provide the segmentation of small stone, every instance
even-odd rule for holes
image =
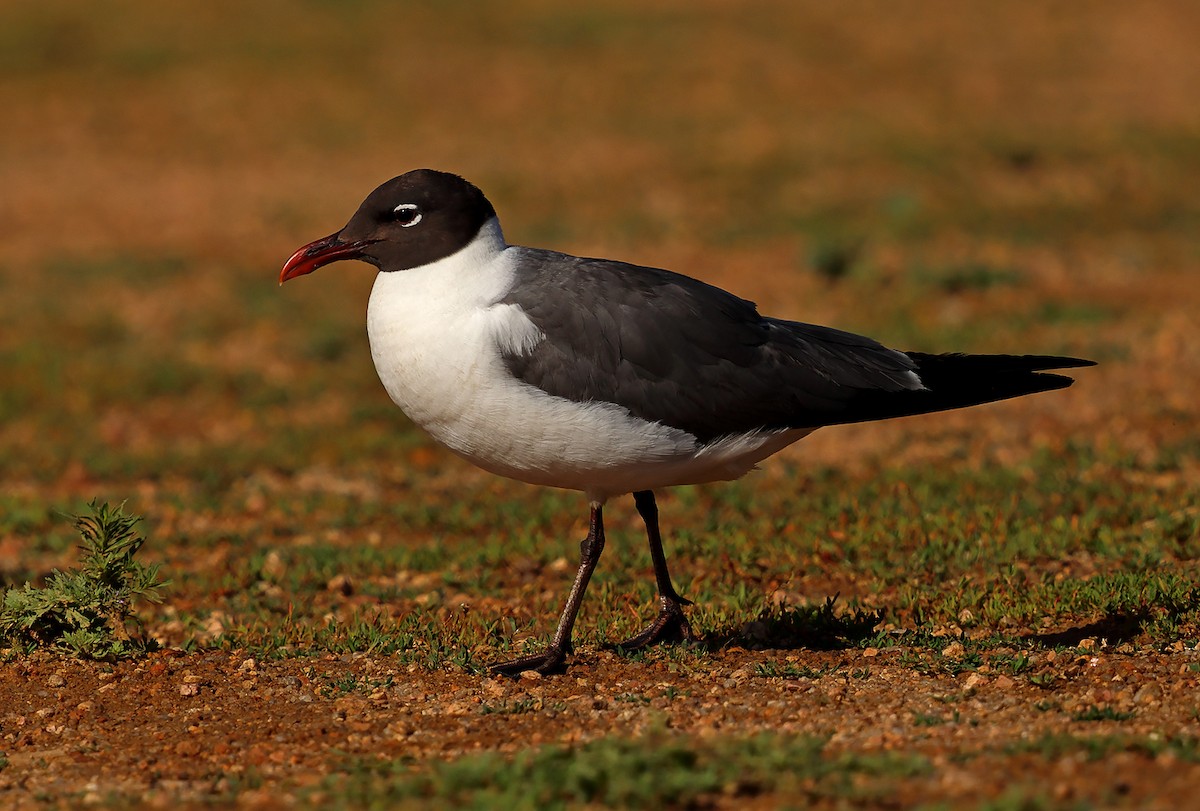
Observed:
[[[62,675],[56,673],[49,676],[47,680],[48,687],[57,688],[65,686],[65,680]]]
[[[965,654],[965,649],[961,642],[956,641],[945,647],[941,652],[943,657],[951,659],[961,659]]]
[[[730,674],[729,679],[731,681],[735,684],[740,684],[748,680],[752,676],[752,672],[747,666],[734,671]]]
[[[204,632],[209,636],[217,636],[223,633],[231,623],[231,617],[223,612],[219,611],[213,611],[204,624]]]
[[[348,576],[344,574],[339,574],[330,579],[326,585],[326,589],[331,592],[339,593],[343,596],[351,596],[354,592],[354,585],[352,579]]]
[[[1164,694],[1163,688],[1159,683],[1152,682],[1146,684],[1139,688],[1133,696],[1133,702],[1137,704],[1144,704],[1155,701],[1161,700]]]
[[[1015,681],[1011,678],[1004,675],[1000,675],[995,679],[994,684],[997,689],[1004,690],[1010,689],[1015,685]]]
[[[879,653],[879,649],[874,647],[868,647],[862,651],[862,656],[865,658],[872,658],[877,657]]]
[[[277,551],[273,550],[265,556],[260,572],[270,580],[278,581],[286,571],[286,565]]]
[[[181,696],[188,697],[199,695],[200,687],[198,683],[184,683],[179,686],[179,693]]]
[[[498,679],[491,678],[485,680],[482,685],[483,692],[490,697],[502,697],[507,691],[507,685]]]
[[[988,679],[985,677],[977,673],[971,673],[966,680],[964,684],[964,689],[969,690],[975,689],[988,683]]]

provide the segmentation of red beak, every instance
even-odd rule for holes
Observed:
[[[326,265],[342,260],[362,258],[365,247],[372,243],[371,239],[354,242],[344,242],[340,240],[338,232],[308,244],[297,250],[285,263],[280,274],[280,285],[293,278],[308,274]]]

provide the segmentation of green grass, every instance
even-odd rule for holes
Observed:
[[[678,491],[663,504],[667,546],[677,585],[693,601],[692,626],[706,644],[699,648],[650,654],[697,663],[710,651],[731,643],[770,648],[913,647],[912,667],[950,672],[977,667],[976,655],[1002,651],[1011,658],[1076,643],[1087,636],[1153,647],[1198,638],[1200,592],[1188,568],[1200,553],[1187,486],[1142,492],[1129,483],[1149,470],[1140,461],[1105,458],[1084,446],[1068,448],[1068,459],[1046,453],[1016,470],[998,465],[895,468],[853,481],[833,470],[784,468],[784,482],[767,489],[752,481]],[[578,539],[563,528],[579,523],[582,506],[575,497],[481,478],[451,490],[427,487],[421,473],[397,469],[385,483],[356,467],[341,474],[370,484],[366,490],[289,492],[235,485],[198,491],[210,529],[177,531],[162,562],[179,598],[197,606],[182,615],[191,629],[201,628],[209,611],[232,616],[220,647],[248,646],[263,656],[346,651],[362,646],[438,667],[450,659],[474,669],[518,630],[545,637],[568,589]],[[649,556],[631,505],[620,500],[610,507],[610,544],[585,603],[577,644],[597,646],[634,633],[654,610]],[[31,577],[37,556],[67,547],[45,502],[11,498],[3,520],[12,531],[37,534],[41,542],[12,564],[11,576]],[[927,633],[948,626],[972,630],[966,657],[950,663],[935,656],[948,643]],[[458,612],[450,600],[501,598],[520,603],[517,612]],[[220,516],[242,512],[256,499],[268,500],[277,518],[245,518],[232,530]],[[1065,487],[1063,467],[1086,468],[1104,459],[1107,475]],[[775,606],[767,597],[782,584],[808,602]],[[216,568],[194,569],[196,556],[229,549]],[[338,576],[351,579],[352,599],[327,589]],[[292,528],[316,528],[301,544],[290,533]],[[1002,665],[1021,676],[1029,669],[1012,659]],[[1078,570],[1047,566],[1067,557]],[[341,618],[331,624],[322,618],[331,609]],[[830,574],[837,576],[837,592],[825,585]],[[849,585],[852,594],[831,601]]]
[[[1118,752],[1128,752],[1150,757],[1157,757],[1167,752],[1182,762],[1193,763],[1200,762],[1200,742],[1195,738],[1154,735],[1150,736],[1110,735],[1080,735],[1057,733],[1048,733],[1031,740],[1009,745],[1006,749],[1009,753],[1034,753],[1049,759],[1058,760],[1074,754],[1082,754],[1090,761],[1100,761]]]
[[[815,802],[825,798],[860,803],[885,798],[894,782],[930,772],[931,767],[923,757],[896,753],[860,754],[829,752],[823,739],[772,735],[701,743],[660,733],[641,739],[604,738],[575,747],[550,746],[526,750],[510,758],[490,753],[415,768],[403,762],[362,759],[347,761],[340,775],[327,779],[322,789],[308,797],[309,804],[332,808],[427,807],[542,809],[594,806],[639,809],[699,807],[716,798],[751,798],[780,791],[794,792]]]
[[[1133,719],[1137,714],[1130,711],[1119,711],[1111,707],[1089,706],[1073,714],[1072,719],[1076,721],[1094,722],[1105,721],[1121,722]]]
[[[805,679],[816,680],[838,672],[838,668],[828,667],[815,668],[802,665],[781,665],[774,662],[763,662],[756,665],[754,675],[767,678],[794,679]]]

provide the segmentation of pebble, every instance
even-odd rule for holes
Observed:
[[[355,589],[352,579],[348,576],[344,574],[339,574],[330,579],[326,584],[326,589],[331,592],[337,593],[347,597],[353,595]]]
[[[1133,702],[1137,704],[1144,704],[1161,700],[1164,694],[1163,686],[1156,682],[1150,682],[1139,688],[1133,696]]]
[[[967,678],[964,684],[964,689],[969,690],[986,685],[989,682],[987,678],[977,673],[971,673]]]

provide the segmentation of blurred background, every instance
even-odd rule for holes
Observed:
[[[234,514],[277,533],[290,519],[283,493],[333,492],[412,499],[464,487],[525,489],[485,479],[431,445],[389,403],[371,368],[362,318],[373,270],[343,263],[279,290],[277,269],[295,247],[339,228],[375,184],[422,165],[457,172],[481,186],[499,210],[509,241],[668,267],[730,288],[772,314],[865,332],[903,349],[1069,353],[1101,360],[1071,391],[940,419],[822,432],[789,454],[807,466],[883,466],[912,460],[1011,461],[1072,446],[1097,465],[1133,459],[1148,481],[1196,481],[1200,316],[1200,6],[1194,3],[772,2],[616,2],[593,6],[527,0],[499,3],[286,2],[170,4],[120,0],[99,7],[53,0],[0,5],[0,551],[12,558],[56,524],[50,513],[96,495],[128,500],[168,533],[231,532],[221,521]]]

